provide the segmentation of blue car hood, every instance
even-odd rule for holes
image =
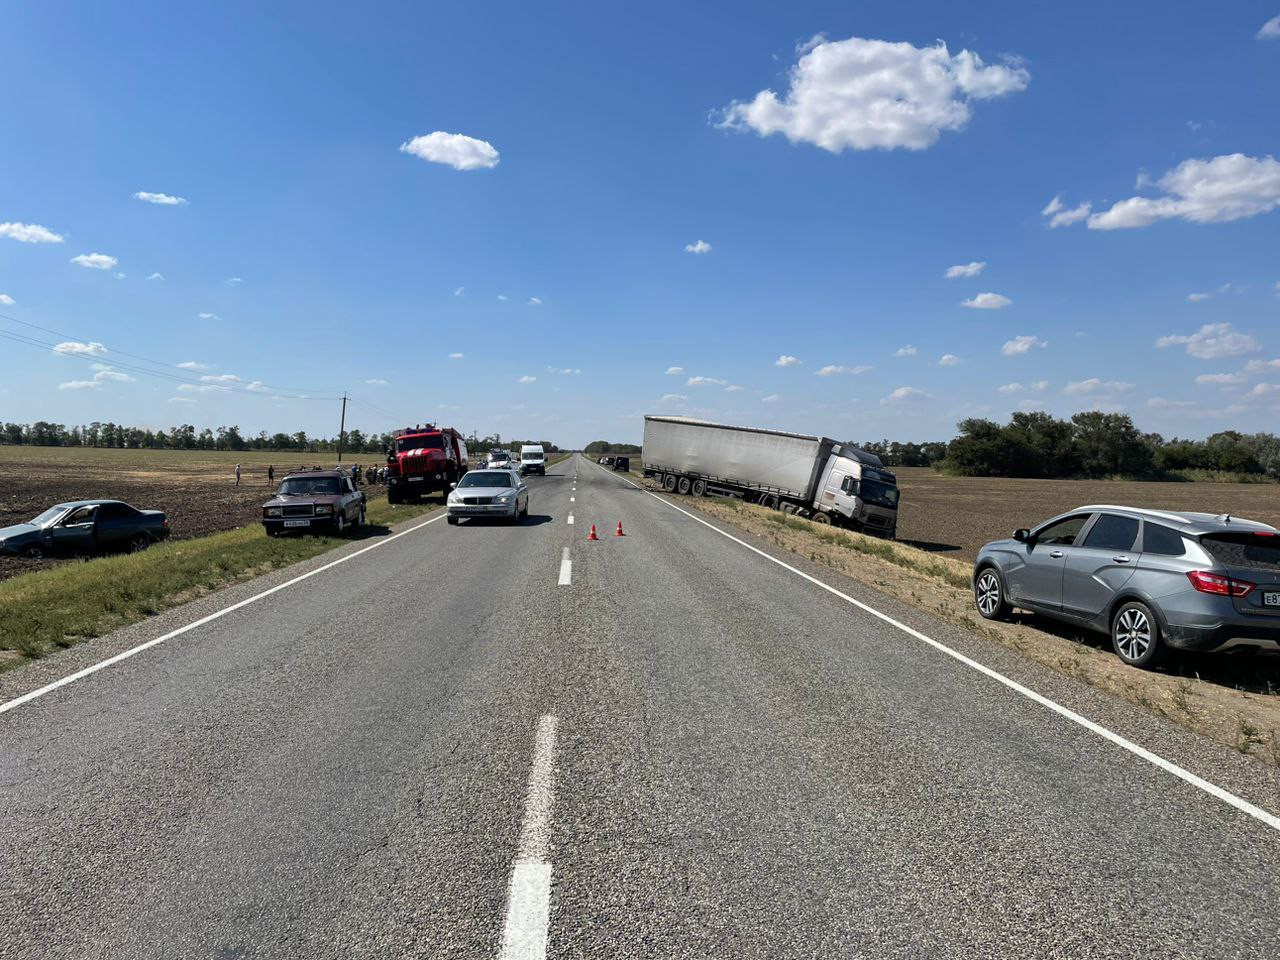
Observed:
[[[0,528],[0,540],[6,540],[26,535],[37,534],[40,532],[40,528],[30,523],[22,523]]]

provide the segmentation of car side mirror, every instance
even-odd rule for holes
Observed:
[[[449,485],[450,489],[456,489],[457,487],[457,483],[452,481]]]
[[[1026,528],[1019,528],[1013,532],[1013,539],[1019,542],[1027,543],[1034,542],[1029,530]]]

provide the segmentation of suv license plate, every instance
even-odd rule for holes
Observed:
[[[412,476],[408,478],[408,482],[420,482],[424,479],[423,476]]]
[[[1262,594],[1262,600],[1263,606],[1280,608],[1280,592],[1266,592]]]
[[[311,521],[308,519],[293,519],[289,520],[284,520],[284,527],[305,527],[310,525]]]

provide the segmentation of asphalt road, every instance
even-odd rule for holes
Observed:
[[[1280,831],[839,598],[582,459],[573,459],[532,480],[531,519],[522,525],[429,523],[0,715],[0,957],[512,957],[1280,957]],[[1278,807],[1246,761],[862,589],[857,597],[1261,806]],[[261,589],[248,587],[66,655],[86,664]],[[0,685],[1,702],[49,678],[45,666]]]

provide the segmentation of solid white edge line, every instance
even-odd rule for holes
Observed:
[[[809,582],[986,676],[1204,792],[1222,801],[1275,830],[1280,831],[1280,817],[1267,811],[1166,759],[985,665],[794,567],[625,478],[617,477],[658,501]]]
[[[569,547],[565,546],[563,550],[559,573],[558,585],[563,586],[571,584],[571,573],[572,565],[570,557]]]
[[[294,585],[408,534],[415,532],[443,518],[447,514],[442,510],[438,515],[410,528],[391,535],[319,567],[162,635],[145,642],[23,695],[0,704],[0,715],[63,687],[215,620],[225,615]]]
[[[549,862],[551,821],[555,799],[554,766],[558,718],[550,714],[540,717],[536,734],[518,850],[508,886],[508,903],[499,958],[503,960],[543,960],[547,956],[552,868]]]

